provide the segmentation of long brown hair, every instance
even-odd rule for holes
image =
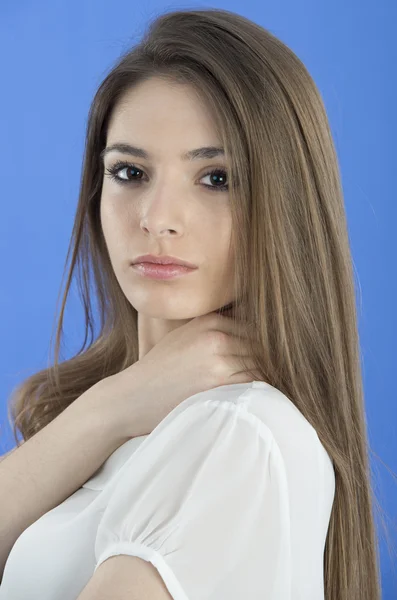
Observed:
[[[10,403],[15,440],[17,427],[27,441],[90,387],[103,378],[118,373],[138,360],[137,312],[123,294],[111,266],[100,224],[100,201],[103,177],[100,152],[106,146],[107,128],[112,112],[132,86],[154,76],[195,87],[212,112],[231,167],[229,191],[233,222],[233,243],[236,248],[235,318],[256,325],[252,328],[251,351],[262,378],[290,398],[317,432],[334,465],[336,489],[324,554],[325,600],[380,600],[380,565],[371,495],[372,491],[361,368],[353,268],[337,157],[321,95],[304,65],[288,47],[264,28],[237,14],[219,9],[173,11],[158,16],[149,26],[141,41],[122,55],[98,88],[89,111],[80,195],[64,273],[70,254],[71,259],[56,332],[56,345],[53,364],[26,379],[13,392]],[[74,357],[59,363],[64,310],[74,273],[77,277],[85,312],[85,340]],[[91,300],[96,295],[100,318],[99,332],[95,338]]]

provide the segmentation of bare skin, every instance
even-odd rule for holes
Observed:
[[[217,187],[228,182],[226,157],[222,155],[209,159],[183,160],[180,156],[187,151],[205,146],[220,146],[211,116],[191,86],[170,83],[158,78],[153,78],[130,90],[121,104],[116,106],[109,125],[106,147],[118,142],[128,143],[146,150],[151,159],[140,158],[118,151],[112,151],[104,157],[105,172],[101,200],[101,222],[113,269],[124,294],[138,312],[139,359],[143,358],[166,334],[196,317],[210,313],[233,302],[233,256],[230,244],[232,223],[228,191],[217,191]],[[139,255],[148,253],[175,256],[197,265],[198,269],[184,276],[168,280],[150,279],[142,276],[131,267],[131,262]],[[127,161],[132,167],[119,167],[117,175],[128,183],[121,184],[111,179],[107,172],[118,160]],[[206,173],[215,168],[220,170],[221,181]]]

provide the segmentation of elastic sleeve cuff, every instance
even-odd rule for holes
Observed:
[[[112,556],[123,555],[135,556],[153,564],[162,578],[165,585],[174,600],[190,600],[168,564],[160,553],[140,543],[124,541],[119,541],[107,546],[106,550],[101,554],[95,567],[94,573],[100,565],[100,564]]]

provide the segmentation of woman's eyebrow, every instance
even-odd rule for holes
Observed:
[[[121,153],[128,154],[140,158],[150,160],[151,157],[149,153],[143,149],[127,143],[118,142],[104,148],[100,154],[101,161],[103,162],[106,155],[113,151],[117,151]],[[210,159],[226,155],[223,147],[207,146],[191,150],[181,155],[181,160],[191,160]]]

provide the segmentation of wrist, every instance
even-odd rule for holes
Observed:
[[[83,409],[86,416],[89,412],[91,423],[96,429],[100,430],[102,435],[108,440],[110,446],[116,448],[123,444],[133,437],[140,435],[130,428],[127,433],[125,425],[125,418],[120,411],[116,401],[112,376],[101,380],[88,389],[78,398],[79,404]]]
[[[104,427],[108,430],[109,435],[123,443],[132,438],[143,435],[138,401],[141,394],[136,395],[135,390],[138,384],[135,377],[130,376],[133,365],[128,369],[103,379],[90,388],[90,401],[98,414],[99,420],[104,423]]]

